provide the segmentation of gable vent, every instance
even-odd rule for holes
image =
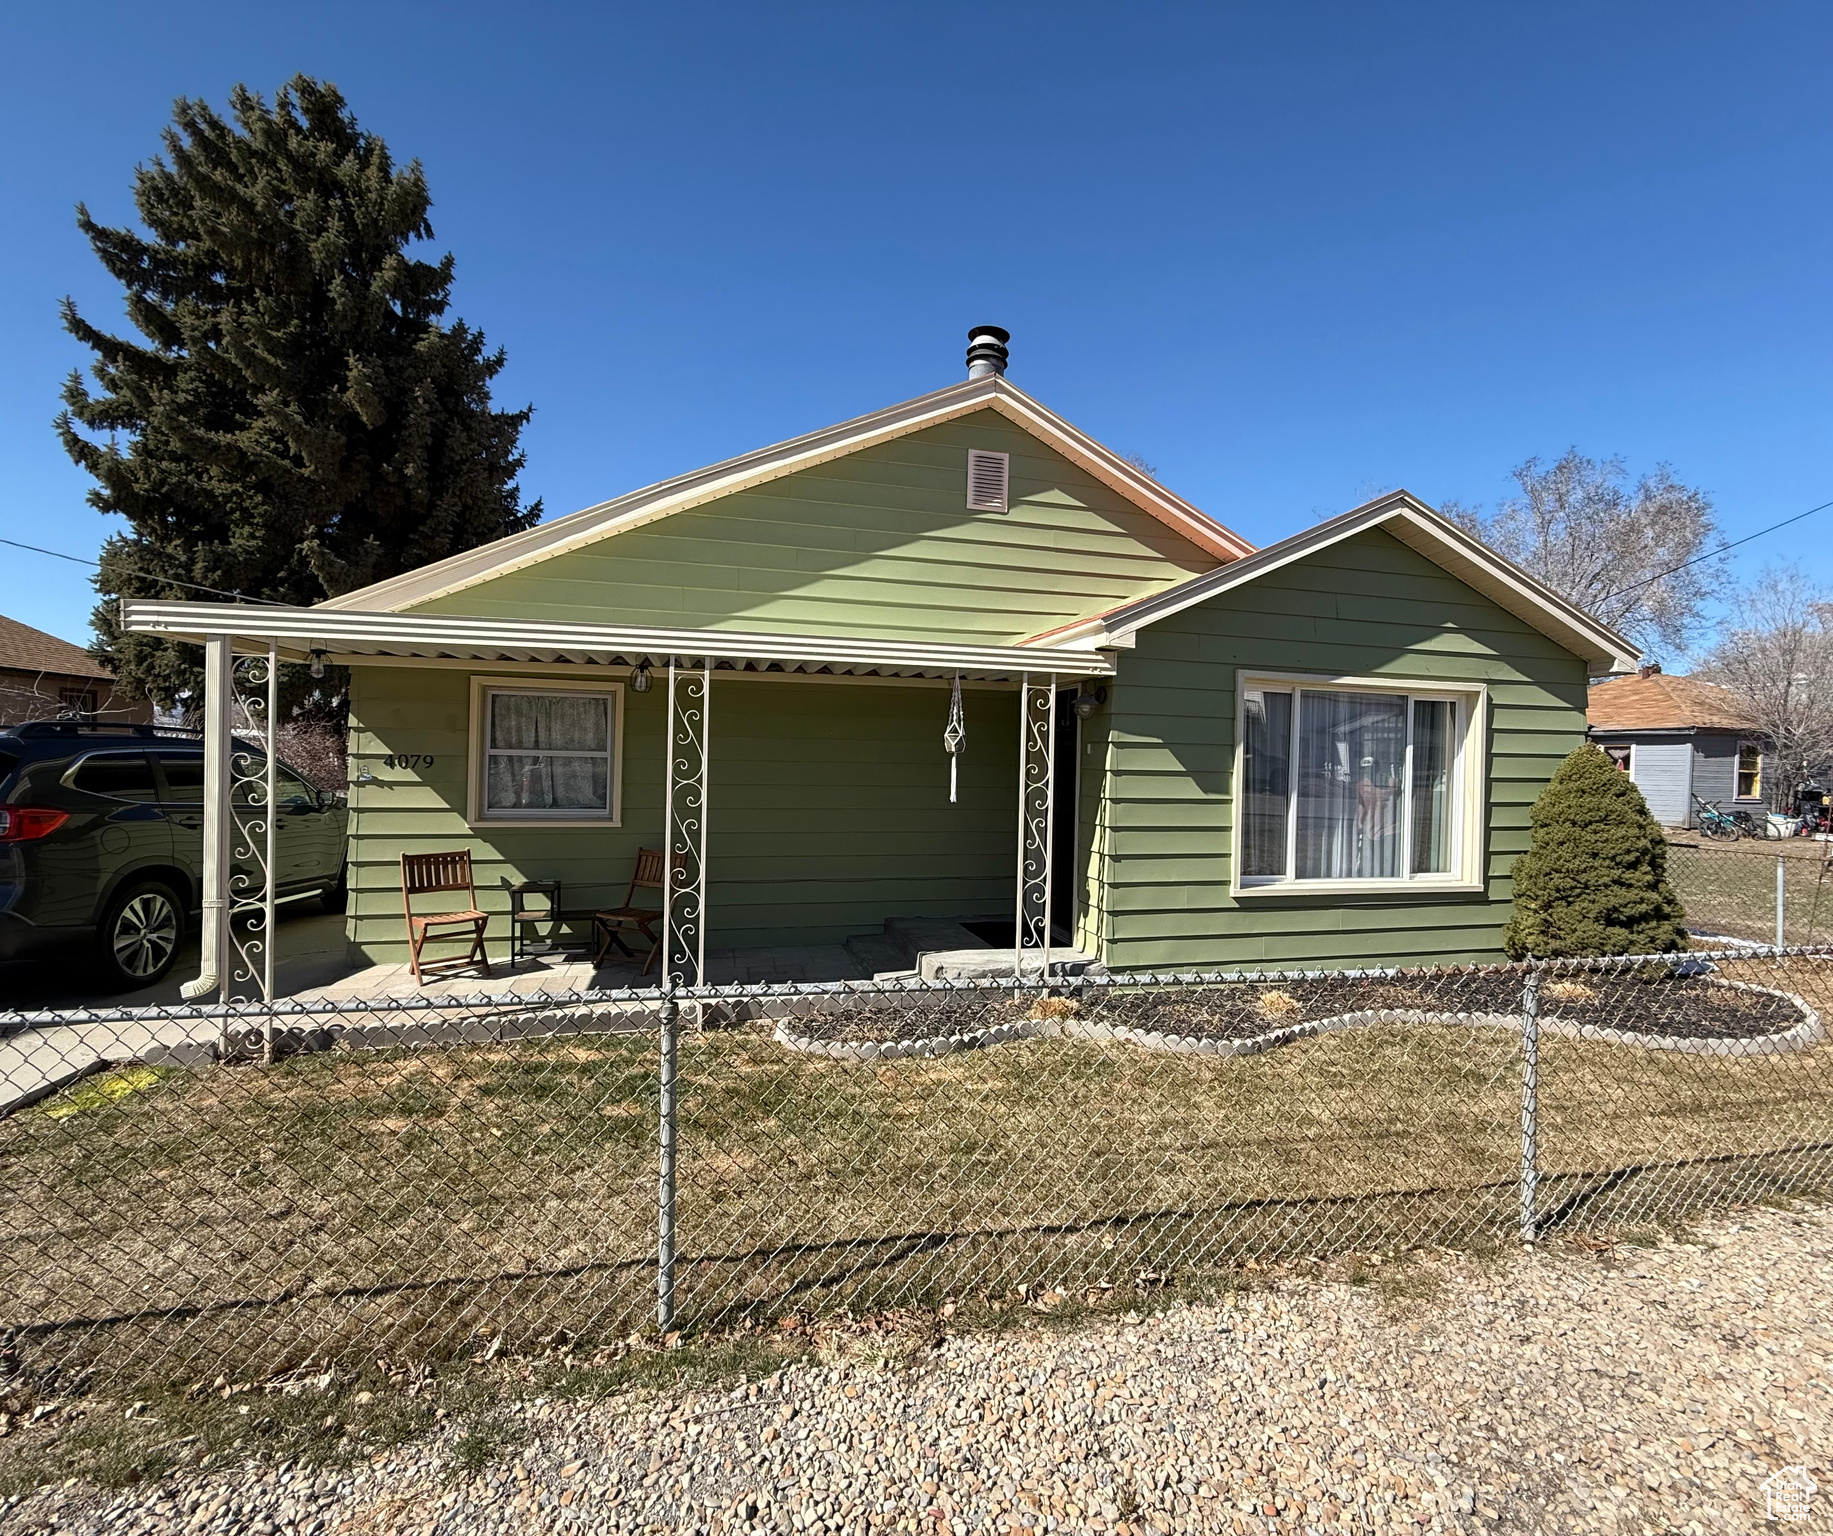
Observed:
[[[968,449],[968,492],[967,505],[969,509],[1005,513],[1008,509],[1009,455],[1003,452]]]

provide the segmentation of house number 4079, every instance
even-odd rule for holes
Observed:
[[[421,754],[391,754],[383,758],[383,766],[392,769],[430,768],[434,762],[433,756]]]

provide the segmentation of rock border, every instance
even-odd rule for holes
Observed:
[[[833,1041],[795,1034],[784,1020],[775,1024],[774,1039],[789,1050],[848,1063],[937,1057],[1014,1041],[1049,1037],[1126,1043],[1148,1051],[1239,1058],[1261,1054],[1304,1039],[1377,1024],[1428,1023],[1522,1030],[1522,1014],[1455,1012],[1415,1009],[1368,1009],[1284,1027],[1245,1039],[1219,1040],[1064,1019],[1027,1019],[958,1034],[897,1041]],[[1825,1033],[1821,1015],[1797,994],[1736,980],[1706,978],[1706,984],[1758,992],[1785,999],[1802,1014],[1802,1022],[1786,1032],[1758,1037],[1655,1035],[1604,1027],[1550,1015],[1541,1015],[1540,1032],[1561,1037],[1691,1054],[1742,1056],[1785,1054],[1817,1043]]]

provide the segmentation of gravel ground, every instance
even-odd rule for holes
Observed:
[[[1806,1463],[1833,1506],[1833,1208],[1743,1213],[1656,1248],[1550,1249],[1487,1268],[1444,1260],[1373,1268],[1360,1286],[1337,1274],[1283,1278],[1218,1303],[1058,1328],[957,1336],[898,1365],[859,1360],[799,1366],[736,1389],[518,1407],[529,1439],[486,1472],[457,1476],[440,1445],[399,1452],[356,1471],[278,1470],[192,1477],[116,1495],[66,1485],[0,1512],[0,1532],[442,1533],[607,1531],[1054,1530],[1135,1532],[1474,1531],[1747,1532],[1763,1526],[1762,1478],[1785,1464]],[[1827,1528],[1819,1507],[1803,1530]]]

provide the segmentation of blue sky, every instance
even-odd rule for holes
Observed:
[[[1011,378],[1255,542],[1268,542],[1397,484],[1431,500],[1494,501],[1519,460],[1576,445],[1647,469],[1660,459],[1711,494],[1730,537],[1833,498],[1829,421],[1833,9],[1814,5],[945,5],[416,6],[10,6],[0,24],[0,197],[0,535],[88,556],[108,530],[50,429],[62,377],[85,356],[58,326],[60,296],[116,327],[122,307],[71,220],[78,199],[111,222],[130,218],[129,183],[181,93],[221,102],[237,80],[268,91],[300,69],[338,82],[367,126],[428,169],[438,247],[457,254],[456,311],[509,350],[498,401],[535,404],[524,485],[554,516],[651,481],[920,393],[961,376],[966,327],[995,322],[1013,331]],[[83,568],[0,547],[0,613],[82,640],[92,597]],[[1833,511],[1750,547],[1738,569],[1789,556],[1833,581]]]

